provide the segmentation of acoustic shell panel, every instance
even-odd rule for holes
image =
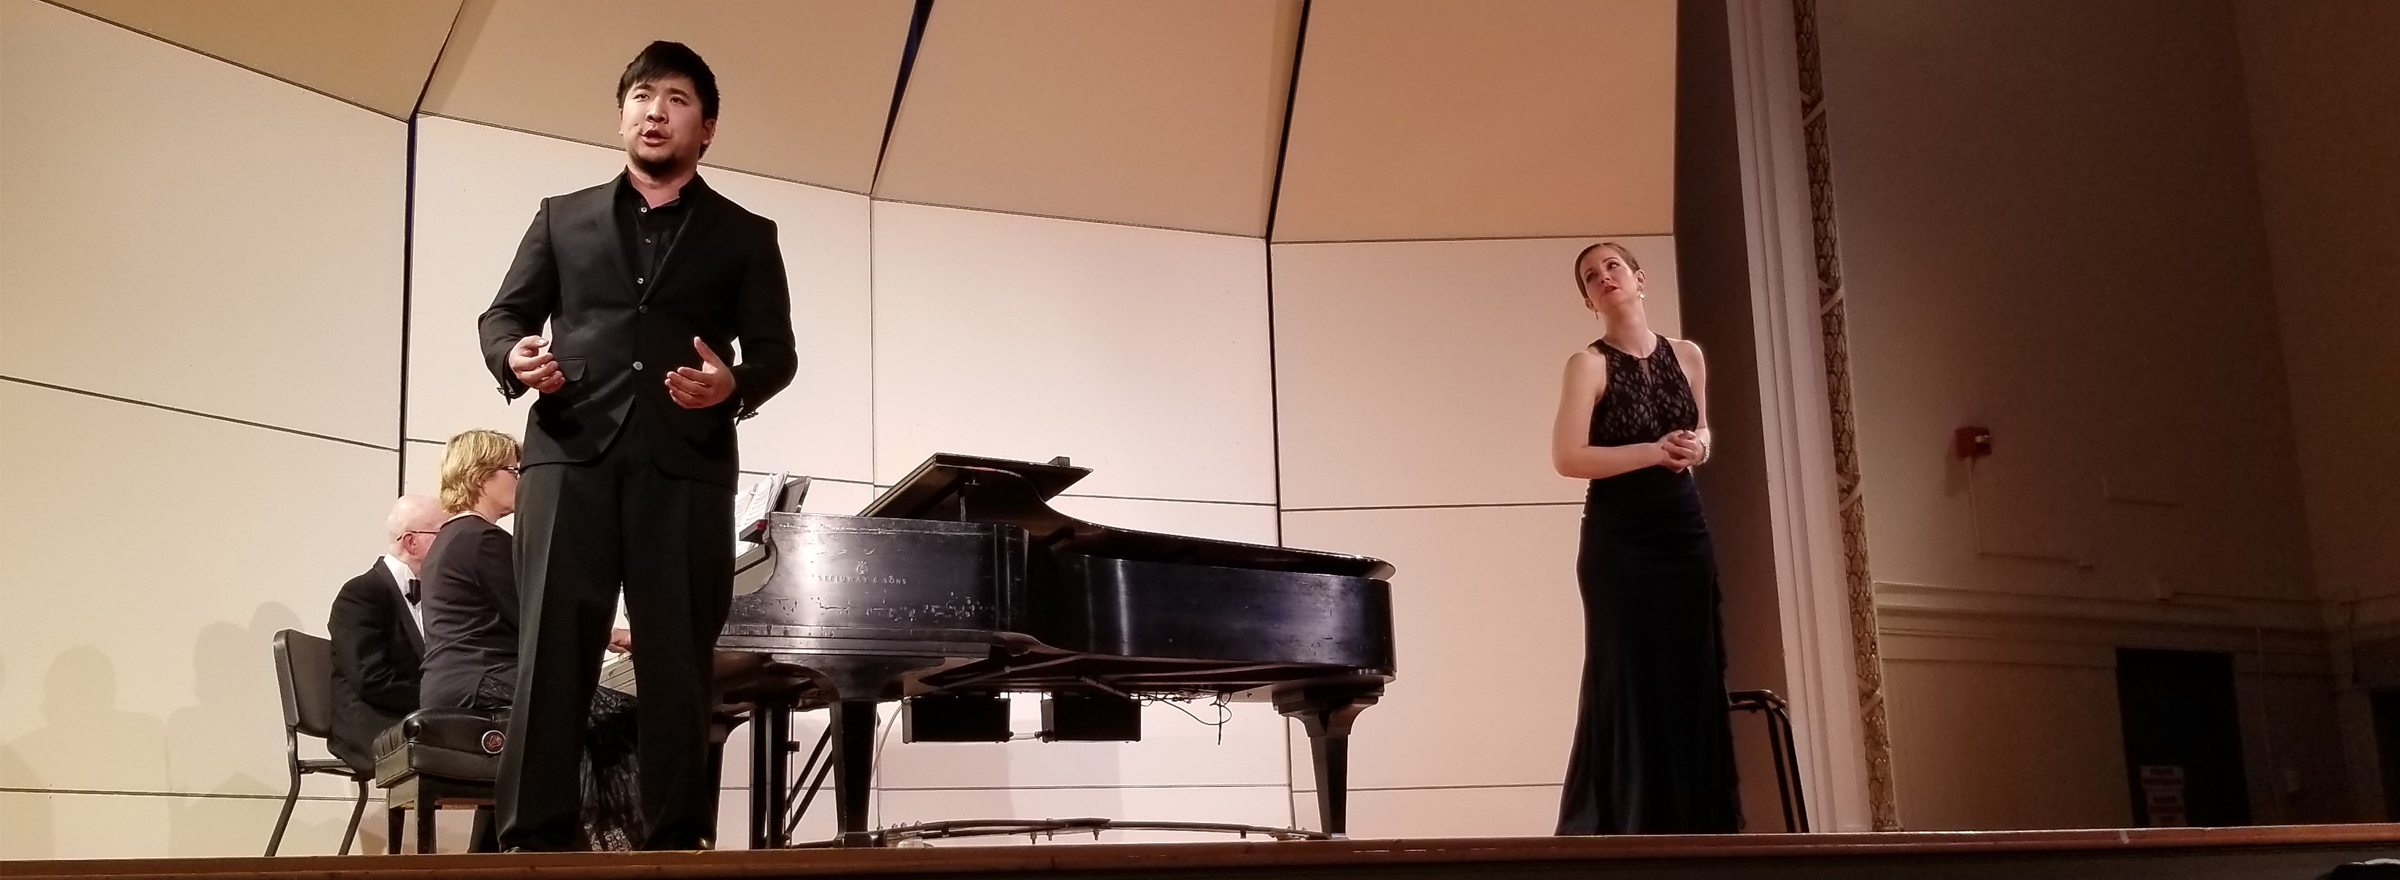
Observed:
[[[1096,472],[1074,488],[1078,493],[1182,500],[1272,503],[1274,459],[1264,247],[1260,240],[877,201],[874,206],[876,480],[893,483],[934,451],[963,452],[1038,461],[1064,455]]]
[[[871,184],[911,17],[909,0],[723,0],[678,6],[664,16],[656,4],[617,0],[469,0],[427,92],[425,109],[431,113],[602,144],[619,144],[615,90],[620,74],[640,50],[655,38],[685,42],[708,62],[722,93],[722,107],[709,164],[865,194]]]
[[[30,0],[0,0],[0,77],[22,86],[0,92],[0,111],[20,120],[71,115],[0,146],[0,372],[6,375],[391,447],[395,443],[406,137],[405,124],[64,9]]]
[[[1580,500],[1583,485],[1554,472],[1549,445],[1565,362],[1606,330],[1580,301],[1571,266],[1576,254],[1598,238],[1273,245],[1279,431],[1283,504],[1287,509],[1511,503]],[[1673,241],[1665,237],[1615,238],[1638,258],[1647,281],[1644,303],[1654,331],[1674,337],[1680,327]]]
[[[1493,4],[1468,0],[1316,0],[1302,53],[1273,239],[1301,241],[1666,233],[1672,222],[1675,1],[1671,0],[1535,0]]]
[[[377,2],[330,3],[319,0],[212,0],[203,4],[181,0],[56,0],[63,5],[164,40],[400,118],[412,115],[460,8],[460,0],[381,0]]]
[[[388,542],[382,526],[392,495],[395,453],[337,441],[10,382],[0,385],[0,489],[0,590],[0,724],[15,762],[0,760],[0,788],[280,795],[284,770],[278,694],[268,645],[275,631],[287,628],[322,633],[328,606],[340,583],[368,569]],[[212,801],[192,801],[175,809],[214,809]],[[93,832],[60,828],[60,839]]]
[[[1286,543],[1380,557],[1397,567],[1392,582],[1397,674],[1382,700],[1359,716],[1352,735],[1350,780],[1354,789],[1552,785],[1562,780],[1573,727],[1583,655],[1582,619],[1575,573],[1579,505],[1542,506],[1291,512],[1282,514]],[[1306,737],[1294,735],[1295,788],[1310,788]]]
[[[1030,2],[937,4],[930,17],[876,187],[878,198],[1257,236],[1263,234],[1301,4],[1295,0],[1175,0],[1125,4],[1106,0],[1034,0]]]
[[[507,403],[484,365],[475,328],[478,315],[488,308],[541,199],[608,182],[624,168],[622,152],[483,125],[438,118],[419,122],[415,281],[410,320],[409,438],[439,442],[468,427],[486,427],[521,435],[532,396]],[[743,466],[748,470],[790,472],[863,481],[869,479],[867,198],[853,194],[704,167],[702,175],[716,191],[777,223],[793,302],[793,324],[802,364],[794,382],[741,426]],[[411,443],[412,458],[421,449],[438,455],[438,447]]]

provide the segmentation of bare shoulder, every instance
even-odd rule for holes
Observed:
[[[1587,347],[1570,355],[1566,365],[1566,374],[1572,378],[1589,379],[1594,378],[1605,379],[1608,369],[1608,362],[1605,357]]]
[[[1668,343],[1672,345],[1680,365],[1684,367],[1687,372],[1704,367],[1705,363],[1700,347],[1693,341],[1686,339],[1670,339]]]

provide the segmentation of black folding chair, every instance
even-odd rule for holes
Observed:
[[[331,737],[333,656],[329,640],[289,629],[276,632],[272,641],[286,737],[290,786],[265,854],[276,855],[297,802],[304,774],[325,773],[351,780],[358,786],[354,810],[340,848],[340,855],[349,853],[360,822],[373,773],[357,771],[338,758],[304,759],[298,755],[297,738],[302,734],[322,739]]]
[[[1758,711],[1765,719],[1786,832],[1804,833],[1810,830],[1798,769],[1794,739],[1786,701],[1770,690],[1760,689],[1729,692],[1729,711]]]

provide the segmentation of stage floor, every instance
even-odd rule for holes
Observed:
[[[2400,824],[2220,828],[1580,838],[1510,838],[1129,844],[957,845],[913,848],[532,855],[341,856],[0,862],[0,878],[281,878],[319,880],[477,880],[585,878],[812,878],[834,876],[943,878],[1000,873],[1025,878],[1069,877],[1086,880],[1140,877],[1229,878],[1509,877],[1514,878],[1974,878],[2218,878],[2250,880],[2313,880],[2346,863],[2400,856]]]

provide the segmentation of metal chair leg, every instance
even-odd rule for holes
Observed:
[[[296,741],[292,741],[287,731],[287,745],[290,758],[287,762],[290,773],[290,785],[275,827],[272,833],[265,855],[271,857],[276,855],[295,807],[302,783],[302,776],[296,755]]]
[[[353,844],[362,818],[368,792],[368,782],[364,778],[355,780],[357,787],[357,795],[355,799],[353,812],[343,838],[338,854],[347,856]]]

